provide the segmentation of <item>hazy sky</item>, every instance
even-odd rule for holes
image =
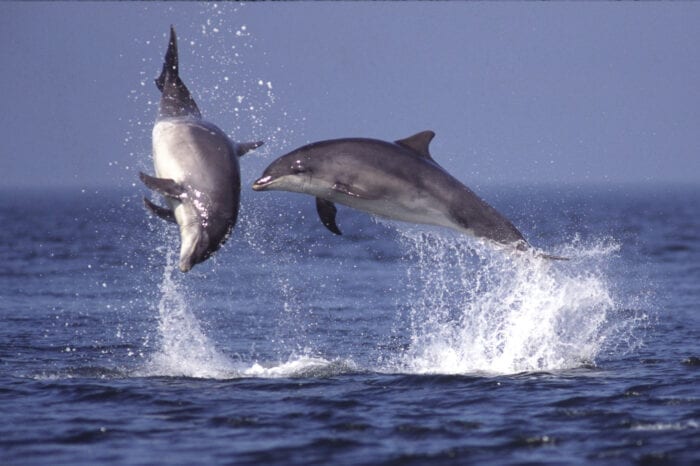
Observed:
[[[152,79],[159,74],[170,24],[174,24],[180,37],[181,74],[206,116],[237,140],[264,139],[266,150],[246,156],[242,165],[244,180],[253,180],[272,159],[309,141],[363,135],[392,141],[429,128],[438,133],[431,150],[435,159],[468,185],[512,183],[661,182],[700,182],[700,3],[359,3],[192,4],[188,3],[1,3],[0,8],[0,90],[3,102],[0,120],[0,186],[131,186],[139,169],[151,171],[150,134],[159,96]]]

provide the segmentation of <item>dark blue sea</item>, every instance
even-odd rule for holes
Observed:
[[[481,187],[475,190],[511,219],[537,248],[572,259],[562,262],[505,253],[446,230],[376,220],[362,213],[340,207],[337,219],[344,236],[331,235],[318,220],[311,197],[286,193],[254,193],[245,185],[240,220],[230,240],[213,258],[184,275],[177,270],[178,231],[145,213],[141,199],[147,190],[138,185],[126,190],[67,189],[3,190],[0,199],[0,463],[4,465],[49,464],[278,464],[282,465],[467,464],[700,464],[700,186],[561,186]]]

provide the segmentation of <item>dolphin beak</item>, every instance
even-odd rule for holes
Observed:
[[[263,176],[254,182],[252,188],[256,191],[260,191],[264,190],[274,181],[272,177],[270,176]]]
[[[192,265],[191,265],[188,263],[180,261],[179,268],[181,272],[185,273],[192,269]]]

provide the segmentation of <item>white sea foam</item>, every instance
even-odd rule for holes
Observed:
[[[303,355],[301,356],[293,356],[289,361],[268,367],[256,363],[242,372],[242,376],[251,377],[274,378],[312,376],[328,376],[349,371],[354,370],[355,366],[353,362],[349,360],[328,360],[324,358]]]
[[[667,423],[643,423],[635,424],[630,428],[634,431],[673,431],[694,430],[699,428],[700,426],[695,420],[688,420],[690,421]]]
[[[389,364],[388,370],[415,373],[510,373],[570,369],[595,360],[611,338],[628,337],[627,332],[640,316],[620,320],[615,317],[620,306],[603,266],[617,249],[617,245],[606,242],[586,247],[566,248],[558,253],[571,257],[572,261],[550,261],[525,253],[515,254],[495,251],[489,246],[470,239],[431,232],[410,230],[402,232],[402,238],[415,263],[408,268],[410,346]]]

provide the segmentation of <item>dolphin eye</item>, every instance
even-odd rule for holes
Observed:
[[[303,164],[302,160],[298,159],[300,160],[295,160],[291,167],[291,172],[292,170],[293,174],[298,174],[305,173],[307,170]]]

